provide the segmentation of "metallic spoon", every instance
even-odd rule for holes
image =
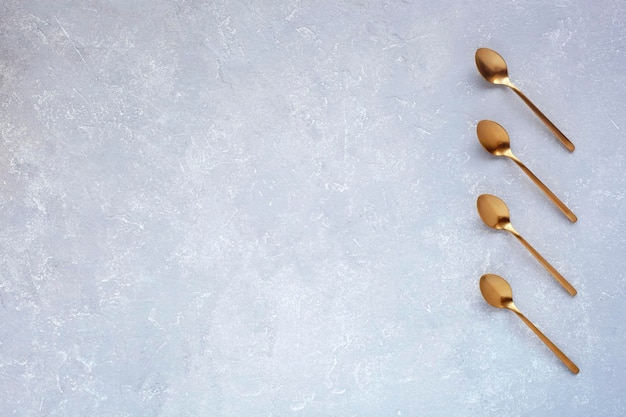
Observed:
[[[497,230],[506,230],[515,236],[526,248],[557,281],[573,296],[577,293],[576,289],[545,259],[514,229],[510,221],[510,216],[508,208],[504,202],[499,198],[493,195],[487,194],[481,194],[477,200],[477,209],[481,218],[486,225]]]
[[[502,126],[495,122],[488,120],[481,120],[477,126],[477,135],[480,143],[488,152],[496,156],[503,156],[508,158],[515,162],[535,183],[562,212],[571,222],[576,222],[577,218],[575,214],[546,186],[512,153],[510,146],[510,140],[507,132]]]
[[[505,308],[512,311],[526,323],[526,324],[552,351],[568,368],[573,374],[579,374],[579,368],[547,337],[528,319],[519,311],[513,301],[512,294],[512,290],[508,282],[503,278],[497,275],[491,274],[485,274],[480,279],[480,290],[485,300],[491,305],[498,308]]]
[[[563,144],[569,151],[574,151],[575,147],[573,143],[538,109],[510,80],[508,76],[508,71],[506,63],[502,57],[496,52],[487,48],[479,48],[475,54],[475,61],[479,72],[489,83],[504,85],[512,89],[531,109],[554,134]]]

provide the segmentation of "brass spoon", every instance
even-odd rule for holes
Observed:
[[[514,161],[535,183],[563,213],[571,222],[576,222],[577,218],[575,214],[546,186],[512,153],[510,146],[510,140],[507,132],[502,126],[495,122],[488,120],[481,120],[477,126],[477,135],[480,143],[488,152],[496,156],[504,156]]]
[[[573,296],[577,293],[576,289],[545,259],[514,229],[510,221],[510,217],[508,208],[504,202],[499,198],[493,195],[487,194],[481,194],[477,200],[477,209],[481,218],[486,225],[497,230],[506,230],[515,236],[526,248],[557,281]]]
[[[512,294],[512,290],[508,282],[503,278],[497,275],[491,274],[485,274],[480,279],[480,290],[485,300],[491,305],[498,308],[505,308],[512,311],[526,323],[531,330],[536,334],[569,369],[573,374],[579,374],[579,368],[547,337],[528,319],[519,311],[513,301]]]
[[[490,83],[504,85],[512,89],[531,109],[555,135],[569,151],[574,151],[575,147],[573,143],[538,109],[510,80],[508,76],[508,71],[506,63],[502,57],[496,52],[487,48],[479,48],[475,54],[475,60],[478,70],[483,77]]]

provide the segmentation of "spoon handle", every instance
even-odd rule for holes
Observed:
[[[552,351],[568,368],[572,373],[577,374],[579,373],[579,368],[545,335],[528,319],[519,311],[513,310],[526,324]]]
[[[519,160],[515,156],[510,157],[527,175],[548,197],[561,211],[571,222],[577,222],[577,216],[538,178],[534,174],[534,173],[529,169]]]
[[[574,144],[542,113],[516,86],[511,84],[507,86],[509,86],[530,108],[554,134],[570,152],[573,152],[575,148]]]
[[[514,231],[512,233],[527,249],[541,264],[544,268],[550,272],[557,281],[567,290],[569,294],[573,296],[577,294],[577,290],[538,252],[518,233]]]

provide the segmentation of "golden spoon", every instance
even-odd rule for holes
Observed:
[[[519,311],[513,301],[511,288],[508,282],[503,278],[497,275],[491,274],[485,274],[480,279],[480,290],[485,300],[491,305],[498,308],[505,308],[512,311],[526,323],[531,330],[536,334],[569,369],[573,374],[579,374],[579,368],[549,339],[528,319]]]
[[[488,120],[481,120],[477,126],[477,135],[480,143],[488,152],[496,156],[504,156],[514,161],[535,183],[564,214],[571,222],[576,222],[577,218],[575,214],[516,157],[512,152],[510,145],[510,140],[507,132],[502,126],[495,122]]]
[[[576,289],[545,259],[514,229],[510,221],[510,217],[508,208],[504,202],[499,198],[493,195],[487,194],[481,194],[477,200],[477,209],[481,218],[486,225],[497,230],[505,230],[513,234],[544,267],[547,271],[551,273],[558,282],[573,296],[577,293]]]
[[[483,77],[490,83],[504,85],[512,89],[531,109],[556,136],[569,151],[574,151],[575,147],[573,143],[538,109],[510,80],[508,76],[508,72],[506,63],[502,57],[496,52],[487,48],[479,48],[475,54],[475,60],[478,70]]]

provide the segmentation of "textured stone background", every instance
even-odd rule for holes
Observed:
[[[486,3],[455,0],[379,1],[3,0],[0,5],[0,415],[11,416],[626,416],[625,250],[624,171],[626,5],[620,0],[503,0]],[[570,298],[512,237],[486,228],[475,213],[475,197],[487,191],[507,200],[515,227],[579,289],[579,296]],[[576,212],[580,222],[570,225],[513,163],[491,157],[478,145],[474,129],[479,119],[493,119],[508,129],[515,153]],[[511,78],[578,146],[569,154],[511,91],[488,85],[474,69],[474,50],[482,45],[498,50],[509,63]],[[489,271],[510,280],[518,306],[582,368],[574,377],[513,314],[488,307],[478,291],[478,278]]]

